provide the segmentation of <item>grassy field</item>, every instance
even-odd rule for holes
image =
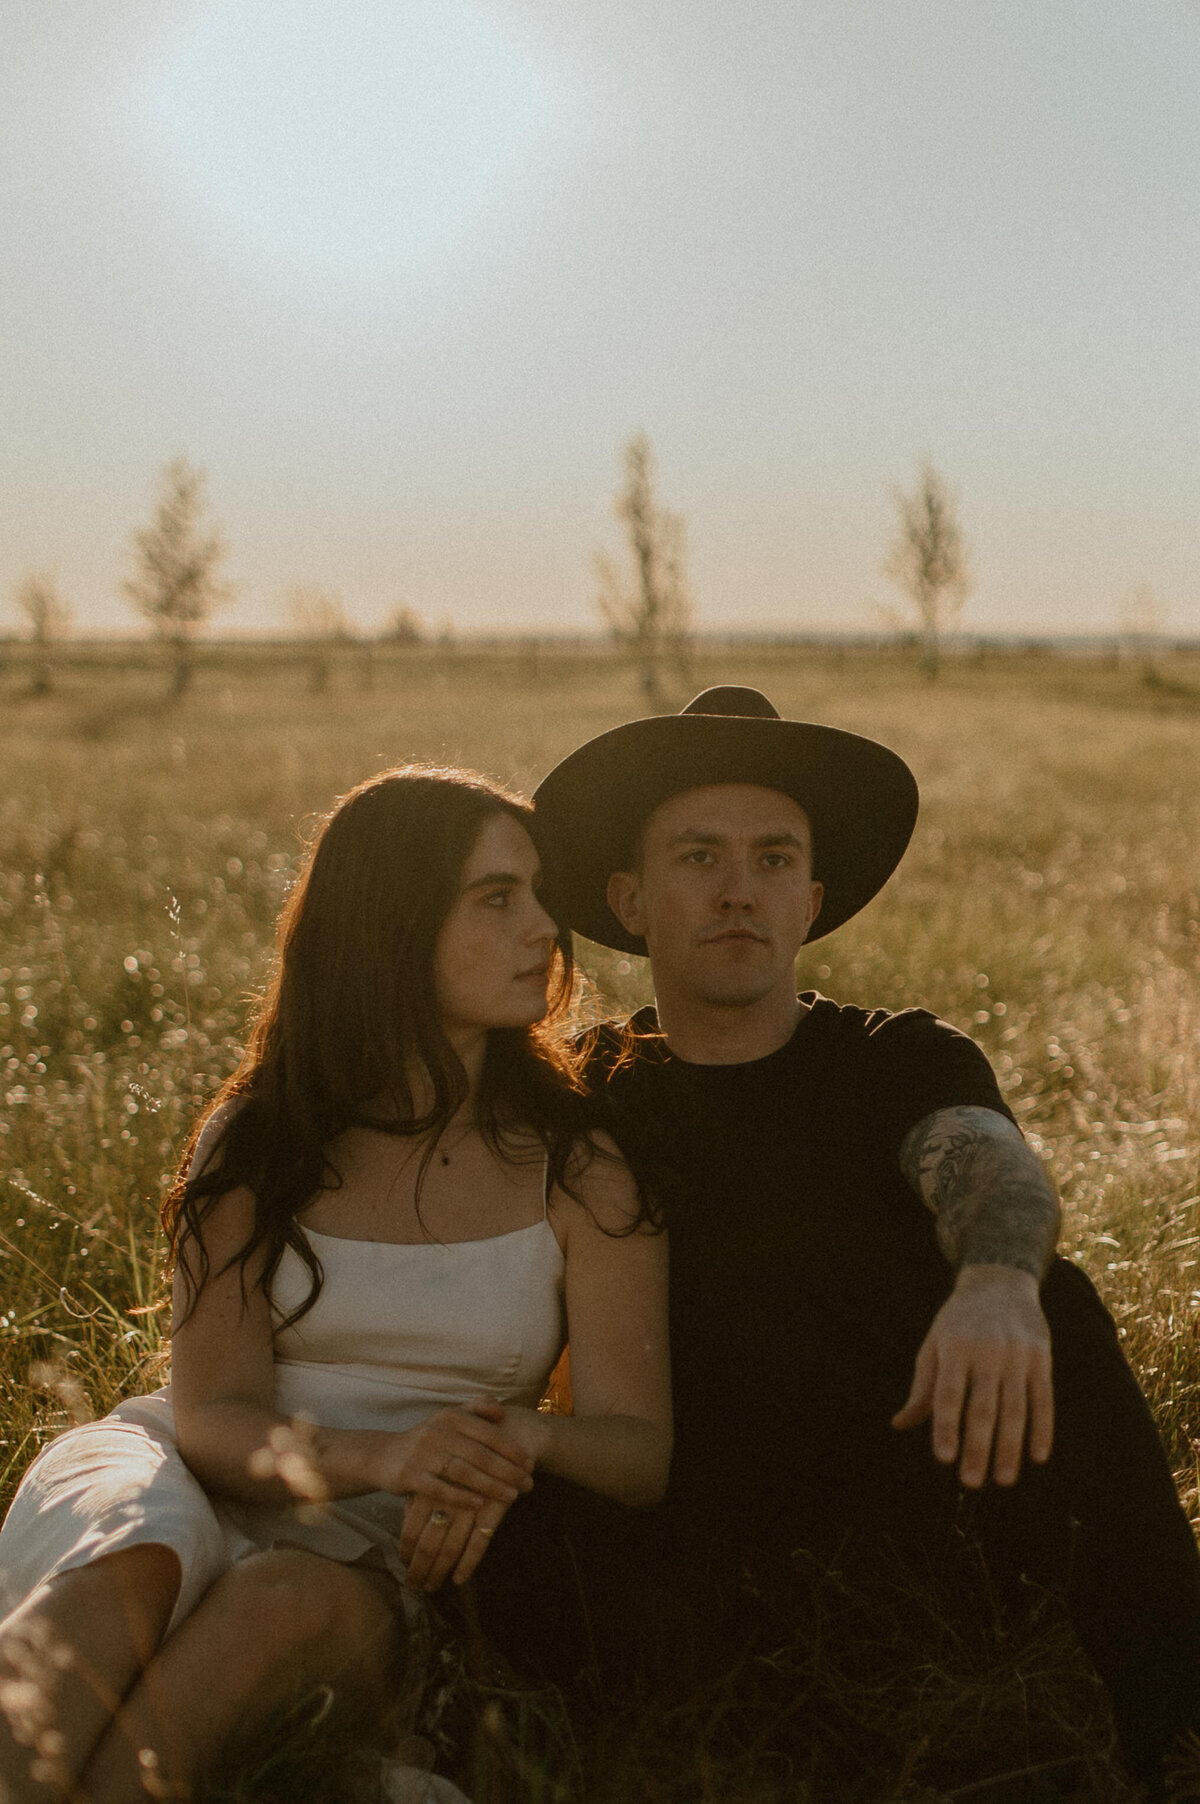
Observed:
[[[66,1423],[157,1381],[163,1349],[156,1206],[195,1112],[236,1060],[246,1000],[265,973],[275,917],[307,822],[364,774],[413,757],[466,763],[529,787],[572,744],[640,711],[632,677],[610,661],[460,655],[377,662],[369,687],[351,663],[320,697],[308,694],[303,667],[215,665],[173,709],[154,669],[67,671],[50,697],[29,698],[18,670],[0,670],[0,1503],[37,1447]],[[843,1000],[929,1005],[976,1036],[996,1065],[1008,1100],[1060,1183],[1066,1206],[1065,1247],[1098,1281],[1151,1399],[1191,1514],[1199,1513],[1200,1091],[1200,668],[1163,664],[1149,683],[1135,666],[1014,657],[951,665],[933,689],[899,658],[748,651],[700,657],[693,682],[749,681],[767,688],[782,712],[877,735],[910,759],[923,787],[922,821],[900,873],[881,899],[802,963],[802,979]],[[698,1717],[656,1741],[650,1727],[604,1717],[572,1732],[544,1698],[493,1707],[475,1748],[471,1781],[481,1799],[908,1799],[1058,1797],[1043,1774],[987,1787],[975,1780],[1031,1764],[1020,1723],[1064,1713],[1079,1718],[1070,1769],[1090,1799],[1131,1797],[1107,1755],[1109,1730],[1093,1684],[1054,1640],[1037,1684],[1013,1661],[983,1674],[973,1652],[925,1683],[907,1718],[894,1704],[874,1791],[814,1790],[751,1765],[722,1768]],[[644,972],[604,955],[591,972],[614,1007],[643,999]],[[938,1789],[936,1752],[952,1743],[973,1752],[968,1789]]]

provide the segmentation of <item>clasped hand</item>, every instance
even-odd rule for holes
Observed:
[[[466,1411],[443,1411],[413,1432],[421,1440],[422,1476],[407,1483],[408,1500],[399,1547],[410,1590],[432,1592],[452,1574],[455,1584],[463,1583],[475,1569],[508,1508],[519,1493],[531,1490],[535,1453],[524,1418],[535,1413],[483,1402]]]
[[[910,1396],[891,1422],[895,1429],[909,1429],[931,1418],[934,1456],[945,1465],[958,1461],[962,1485],[977,1490],[991,1477],[998,1485],[1012,1485],[1018,1478],[1026,1443],[1030,1459],[1040,1464],[1050,1457],[1054,1429],[1050,1333],[1040,1302],[1037,1281],[1029,1273],[1001,1265],[964,1266],[952,1294],[938,1312],[918,1352]]]

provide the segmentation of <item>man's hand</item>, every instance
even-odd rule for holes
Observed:
[[[959,1477],[965,1487],[981,1488],[990,1474],[999,1485],[1011,1485],[1018,1479],[1027,1433],[1029,1458],[1040,1464],[1050,1457],[1053,1435],[1050,1333],[1040,1304],[1038,1282],[1031,1274],[1003,1264],[965,1265],[949,1298],[938,1312],[916,1358],[912,1390],[902,1409],[892,1419],[893,1427],[903,1431],[931,1418],[934,1456],[945,1465],[960,1460]]]

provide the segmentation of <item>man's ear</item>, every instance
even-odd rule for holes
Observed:
[[[810,912],[806,932],[806,938],[819,913],[823,900],[823,885],[819,882],[814,881],[811,886],[810,895]]]
[[[645,926],[641,908],[640,879],[636,872],[619,871],[612,874],[608,882],[606,895],[609,906],[626,932],[639,937],[644,934]]]

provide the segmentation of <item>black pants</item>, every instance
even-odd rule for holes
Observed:
[[[879,1434],[839,1470],[826,1459],[819,1486],[772,1496],[769,1460],[730,1497],[676,1473],[669,1503],[650,1511],[632,1511],[545,1476],[513,1507],[475,1581],[484,1630],[517,1666],[562,1684],[584,1667],[597,1668],[608,1685],[669,1695],[728,1664],[744,1641],[773,1632],[787,1615],[802,1636],[818,1588],[834,1573],[841,1596],[870,1614],[878,1597],[900,1598],[899,1574],[964,1610],[977,1608],[980,1572],[1001,1610],[1018,1610],[1046,1592],[1062,1598],[1079,1639],[1109,1691],[1124,1749],[1134,1771],[1152,1772],[1158,1755],[1183,1728],[1200,1729],[1200,1559],[1149,1409],[1119,1346],[1113,1323],[1085,1275],[1058,1260],[1043,1290],[1054,1348],[1057,1441],[1045,1467],[1027,1466],[1016,1487],[966,1494],[930,1454],[928,1430]],[[888,1396],[908,1373],[883,1375]]]

